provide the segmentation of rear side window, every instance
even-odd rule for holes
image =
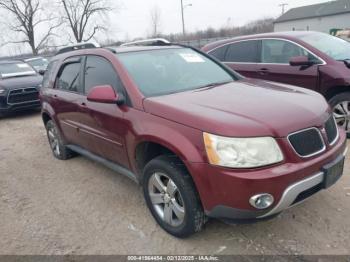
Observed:
[[[61,72],[58,78],[57,84],[57,88],[59,89],[68,91],[81,93],[80,76],[81,63],[79,62],[75,62],[73,63],[69,63],[65,65],[63,69],[61,69]]]
[[[44,88],[50,88],[50,79],[52,79],[53,73],[55,71],[57,64],[57,60],[53,61],[51,61],[48,66],[46,71],[43,77],[43,84],[42,84]]]
[[[289,64],[289,62],[292,57],[301,56],[309,56],[308,52],[304,49],[288,41],[270,39],[272,40],[263,40],[262,45],[262,53],[261,57],[262,63],[270,63]],[[311,53],[310,55],[310,59],[312,57]]]
[[[214,57],[220,61],[224,61],[226,53],[228,46],[226,45],[221,47],[220,47],[213,50],[214,51],[209,52],[210,55]]]
[[[104,58],[97,56],[87,56],[86,64],[85,69],[85,94],[89,93],[89,92],[93,87],[101,85],[109,85],[119,92],[123,92],[123,88],[121,86],[121,82],[116,72],[110,62]]]
[[[259,47],[259,41],[253,40],[255,41],[245,41],[234,43],[228,46],[228,49],[226,53],[225,61],[228,62],[237,62],[254,63],[258,63],[259,61],[258,49]]]

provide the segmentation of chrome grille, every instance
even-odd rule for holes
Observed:
[[[332,145],[337,141],[339,135],[338,128],[336,122],[333,115],[326,121],[325,126],[325,130],[327,135],[328,141],[329,144]]]

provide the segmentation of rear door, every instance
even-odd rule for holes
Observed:
[[[125,167],[129,167],[129,163],[126,151],[124,139],[127,133],[127,128],[130,123],[127,123],[124,118],[124,111],[128,109],[127,105],[118,106],[117,104],[106,104],[87,101],[87,95],[93,87],[103,85],[110,85],[120,94],[126,95],[120,79],[112,64],[104,57],[93,55],[87,55],[84,68],[84,101],[80,106],[80,111],[84,112],[84,116],[80,121],[80,132],[90,141],[87,149],[91,152],[111,161],[115,162]]]
[[[300,46],[292,42],[281,39],[263,39],[261,49],[261,62],[258,66],[257,71],[261,79],[278,82],[294,85],[316,90],[318,79],[318,63],[320,63],[316,57]],[[315,61],[315,64],[311,66],[292,66],[289,64],[290,58],[298,56],[308,56],[310,61],[311,60]]]
[[[217,57],[228,66],[237,72],[247,77],[256,78],[259,76],[257,72],[257,64],[259,61],[259,54],[260,40],[246,40],[244,41],[236,42],[219,48],[209,53]]]
[[[73,57],[64,61],[58,73],[54,84],[55,88],[50,91],[50,94],[53,98],[54,103],[52,104],[55,109],[57,120],[58,118],[58,123],[68,144],[81,144],[82,141],[78,133],[79,120],[83,117],[82,112],[78,109],[84,98],[81,73],[83,57]]]

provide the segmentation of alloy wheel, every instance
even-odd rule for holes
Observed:
[[[333,110],[334,116],[336,120],[337,124],[345,129],[347,133],[350,133],[350,101],[342,101],[335,106]]]
[[[49,127],[47,132],[48,132],[49,143],[53,152],[56,156],[60,156],[60,148],[59,141],[56,129],[53,127]]]
[[[151,177],[149,180],[148,189],[149,196],[153,206],[157,214],[162,220],[168,224],[173,227],[178,227],[183,223],[185,216],[185,211],[184,202],[180,192],[174,181],[164,174],[156,172]]]

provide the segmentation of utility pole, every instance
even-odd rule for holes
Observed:
[[[185,24],[184,15],[184,11],[183,0],[181,0],[181,7],[182,21],[183,33],[184,37],[186,32],[185,31]]]
[[[285,12],[285,7],[289,5],[290,4],[285,3],[283,3],[279,5],[282,9],[282,16]]]
[[[185,25],[184,10],[187,6],[188,7],[192,6],[192,4],[183,5],[185,4],[183,4],[183,0],[181,0],[181,8],[182,22],[183,34],[185,37],[186,32],[185,29]]]

